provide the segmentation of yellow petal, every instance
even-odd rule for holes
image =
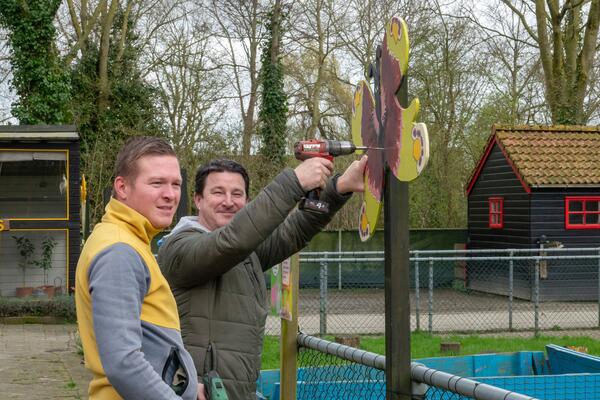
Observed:
[[[421,142],[419,139],[415,139],[413,143],[413,157],[417,162],[420,158],[422,149]]]

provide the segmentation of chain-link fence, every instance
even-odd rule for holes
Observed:
[[[299,351],[298,365],[302,368],[298,373],[297,400],[311,400],[322,399],[333,400],[337,399],[350,400],[385,400],[385,372],[372,367],[362,365],[328,354],[302,347]]]
[[[572,249],[532,249],[437,251],[412,251],[410,260],[411,292],[411,329],[433,332],[460,332],[525,330],[588,329],[600,327],[600,286],[598,278],[600,269],[600,248]],[[323,252],[301,253],[299,305],[299,325],[304,332],[315,334],[383,334],[385,322],[384,287],[384,265],[383,252]],[[279,320],[271,316],[267,322],[266,334],[279,335]]]
[[[304,334],[299,334],[297,339],[299,347],[298,362],[300,369],[298,375],[297,400],[351,400],[355,399],[382,400],[386,399],[385,372],[385,357]],[[487,384],[437,370],[412,362],[411,370],[413,398],[458,400],[469,399],[490,400],[494,399],[517,400],[533,400],[534,398]]]

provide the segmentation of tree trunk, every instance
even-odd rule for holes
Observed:
[[[535,31],[528,25],[528,19],[524,12],[513,4],[514,0],[502,0],[520,19],[533,40],[537,42],[544,74],[545,88],[545,97],[551,113],[553,124],[586,124],[588,113],[584,110],[586,93],[589,83],[589,76],[597,50],[597,43],[600,20],[600,0],[591,0],[589,9],[587,13],[582,9],[588,2],[565,1],[561,9],[558,1],[535,0],[535,13],[537,27]],[[582,16],[587,14],[587,20],[584,25]]]
[[[243,120],[243,138],[242,155],[246,156],[250,155],[252,137],[255,133],[255,114],[257,99],[258,82],[257,61],[257,55],[259,42],[257,37],[258,21],[258,5],[257,0],[252,0],[252,16],[250,26],[251,30],[249,39],[250,43],[249,66],[250,90],[247,108]]]
[[[320,13],[322,4],[319,0],[315,14],[316,20],[316,31],[318,43],[317,62],[317,76],[311,94],[309,108],[310,106],[311,123],[307,132],[307,138],[314,138],[320,122],[321,116],[320,110],[321,94],[321,89],[324,71],[324,62],[325,58],[324,51],[324,40],[322,29],[321,13]]]
[[[110,99],[110,87],[108,75],[108,64],[110,45],[110,35],[113,22],[116,13],[118,2],[118,0],[112,0],[109,9],[105,8],[102,12],[101,29],[100,48],[98,64],[98,110],[100,114],[109,107]]]

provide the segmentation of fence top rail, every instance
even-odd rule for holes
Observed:
[[[506,261],[529,260],[533,261],[550,260],[577,260],[581,259],[594,260],[600,260],[600,254],[595,254],[591,255],[569,255],[519,256],[483,256],[471,257],[467,256],[459,257],[454,256],[442,257],[410,257],[410,262],[424,262],[447,261]],[[369,262],[382,262],[386,260],[382,257],[369,257],[337,258],[317,257],[313,258],[309,257],[301,257],[298,261],[303,262],[321,263],[325,264],[330,263],[346,263]]]
[[[430,368],[418,363],[413,362],[411,365],[411,378],[415,381],[473,398],[479,400],[492,400],[496,399],[511,400],[537,400],[536,398],[510,391],[494,386],[478,382],[473,380]]]
[[[368,262],[382,262],[386,259],[382,257],[363,257],[341,258],[329,258],[325,257],[315,258],[309,258],[301,257],[298,261],[302,262],[325,263],[323,264],[332,263],[345,263]]]
[[[496,399],[513,400],[537,400],[532,397],[523,395],[503,389],[430,368],[418,363],[411,362],[411,378],[415,381],[454,392],[480,400],[492,400]],[[296,336],[298,345],[352,362],[385,371],[385,356],[329,341],[306,334],[300,333]]]
[[[316,351],[334,356],[349,361],[381,370],[385,370],[385,356],[344,345],[322,339],[302,333],[297,334],[297,342],[299,346],[305,347]]]
[[[491,253],[495,254],[500,253],[508,254],[525,253],[538,253],[541,251],[548,253],[558,252],[571,253],[583,252],[600,254],[600,247],[580,248],[551,247],[547,248],[543,248],[497,249],[467,249],[459,250],[455,249],[441,250],[410,250],[410,255],[419,256],[446,254],[486,254]],[[301,257],[328,257],[330,256],[341,257],[383,256],[385,251],[322,251],[312,252],[304,251],[299,253]]]

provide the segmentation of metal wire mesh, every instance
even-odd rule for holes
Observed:
[[[383,356],[300,333],[297,338],[299,346],[298,363],[299,369],[298,376],[297,399],[326,399],[330,400],[345,399],[386,399],[385,372],[385,357]],[[411,363],[412,393],[412,398],[435,399],[466,399],[489,400],[497,399],[512,400],[534,400],[534,398],[516,392],[441,371],[416,363]],[[506,386],[507,382],[500,382]]]
[[[411,252],[410,273],[411,329],[433,332],[468,332],[524,330],[537,331],[563,329],[590,329],[600,327],[599,291],[600,249],[526,249],[521,250],[453,251],[425,251]],[[299,324],[304,332],[314,334],[383,334],[385,322],[383,252],[346,252],[342,253],[301,253],[299,304]],[[279,335],[279,321],[274,317],[267,320],[266,334]]]
[[[578,374],[557,375],[520,376],[508,377],[499,377],[478,379],[486,384],[503,388],[515,392],[522,393],[522,396],[530,396],[534,398],[548,400],[596,400],[600,398],[600,375],[584,373]]]
[[[435,387],[429,387],[423,398],[429,400],[461,400],[472,399],[474,398],[447,391],[443,389]]]
[[[543,251],[536,250],[531,254],[499,250],[471,254],[467,257],[446,256],[440,257],[414,257],[413,262],[421,264],[416,269],[422,282],[424,274],[428,282],[419,289],[422,295],[420,301],[413,303],[414,313],[420,315],[416,328],[433,332],[531,330],[537,332],[542,330],[598,328],[599,324],[598,309],[598,249],[565,249],[560,251],[547,249]]]
[[[416,363],[411,363],[411,376],[413,380],[413,398],[436,400],[440,399],[457,400],[469,399],[484,400],[500,399],[509,400],[533,400],[537,399],[554,400],[591,400],[600,398],[600,374],[590,373],[594,370],[591,364],[585,364],[585,357],[581,357],[583,363],[567,364],[558,363],[546,372],[539,371],[538,375],[477,377],[475,380],[451,374]],[[298,399],[349,399],[385,399],[385,357],[303,334],[299,334],[298,341],[300,348],[298,362],[299,369]]]
[[[298,367],[303,368],[299,371],[297,391],[297,400],[349,400],[358,399],[385,400],[385,372],[372,367],[365,366],[328,354],[306,348],[301,346],[298,356]]]

